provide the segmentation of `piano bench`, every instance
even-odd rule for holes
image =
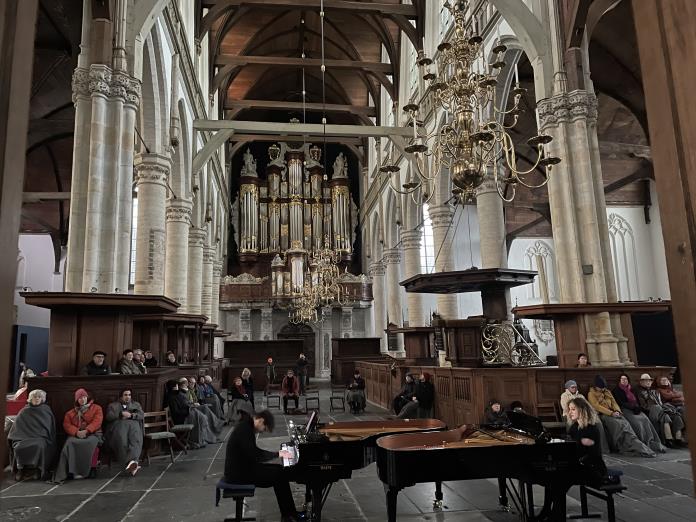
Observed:
[[[606,501],[608,522],[615,522],[615,509],[613,496],[626,490],[628,488],[619,482],[616,483],[610,483],[595,487],[583,485],[580,486],[581,513],[576,515],[571,515],[566,518],[571,519],[601,518],[601,514],[597,513],[589,513],[588,508],[587,495]]]
[[[244,498],[254,497],[256,485],[252,484],[233,484],[220,480],[216,485],[216,508],[219,504],[221,496],[224,498],[233,498],[235,501],[235,518],[226,517],[224,522],[231,522],[256,521],[255,517],[243,517],[244,502]]]

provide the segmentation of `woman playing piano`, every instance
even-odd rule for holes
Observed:
[[[568,416],[572,424],[569,429],[568,433],[580,446],[580,461],[588,472],[592,482],[601,482],[607,477],[607,471],[601,452],[600,424],[596,412],[584,398],[579,397],[570,400],[568,407]]]

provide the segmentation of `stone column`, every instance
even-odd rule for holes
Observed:
[[[598,159],[598,150],[596,134],[597,102],[594,94],[580,90],[562,93],[540,101],[538,105],[541,132],[549,133],[554,139],[547,147],[547,154],[560,157],[563,161],[552,169],[548,187],[560,298],[561,303],[616,302],[616,295],[614,277],[608,242],[607,220],[601,169]],[[586,315],[585,320],[587,352],[594,365],[607,366],[631,364],[626,347],[626,339],[621,333],[619,321],[613,321],[608,313]]]
[[[208,322],[211,322],[212,310],[213,278],[213,266],[215,258],[215,249],[205,244],[203,250],[202,273],[202,285],[201,308],[201,314],[208,316]]]
[[[221,274],[222,268],[222,262],[217,260],[214,263],[213,268],[212,297],[211,322],[220,326],[220,312],[219,307]]]
[[[387,321],[399,327],[403,326],[402,315],[403,312],[401,294],[401,287],[399,286],[401,253],[399,248],[384,249],[383,258],[386,268],[386,292],[388,316]],[[396,351],[399,356],[405,355],[404,347],[403,334],[396,334]]]
[[[189,229],[188,242],[188,269],[187,300],[187,311],[191,314],[201,314],[202,275],[203,265],[203,246],[205,241],[206,233],[204,229],[192,227]]]
[[[332,315],[333,311],[331,307],[323,307],[320,309],[321,319],[321,329],[319,333],[319,342],[317,346],[317,352],[315,356],[319,370],[321,378],[329,378],[331,374],[331,340],[333,336],[333,328]]]
[[[417,229],[413,230],[405,231],[401,232],[401,242],[404,255],[405,267],[404,280],[421,273],[422,269],[421,264],[421,231]],[[422,300],[422,294],[418,293],[410,292],[406,294],[408,306],[408,313],[409,327],[414,327],[425,326],[425,321]]]
[[[272,318],[273,312],[272,308],[261,308],[261,321],[260,328],[261,326],[260,336],[261,340],[273,340],[273,327]]]
[[[352,306],[346,306],[341,308],[341,326],[340,337],[345,338],[349,338],[353,337],[353,310]]]
[[[166,210],[166,244],[165,267],[165,295],[179,302],[182,306],[178,309],[178,313],[188,313],[187,291],[188,271],[189,230],[191,225],[192,204],[190,200],[169,198]]]
[[[380,261],[370,263],[369,273],[372,278],[373,307],[374,327],[374,335],[380,338],[380,351],[385,354],[388,350],[387,340],[385,331],[386,327],[386,303],[384,290],[385,286],[385,269],[384,264]]]
[[[135,285],[135,294],[164,295],[165,269],[166,208],[167,185],[171,163],[168,157],[153,153],[138,155],[135,163],[137,179],[138,203],[138,214],[136,244]]]
[[[429,207],[429,212],[433,229],[433,237],[435,256],[435,272],[442,272],[451,271],[455,270],[452,249],[454,230],[454,225],[450,226],[454,213],[452,209],[448,204]],[[458,319],[458,306],[456,294],[438,294],[437,299],[437,305],[438,313],[445,319]]]
[[[251,309],[247,308],[243,308],[239,310],[239,340],[243,341],[247,341],[252,340],[251,321]]]

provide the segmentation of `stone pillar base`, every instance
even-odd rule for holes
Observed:
[[[584,320],[586,336],[585,343],[587,353],[593,366],[602,366],[606,367],[619,366],[633,366],[634,362],[625,357],[620,357],[620,345],[625,345],[627,339],[622,335],[621,331],[612,331],[613,325],[609,313],[604,312],[597,314],[587,314],[583,316]]]

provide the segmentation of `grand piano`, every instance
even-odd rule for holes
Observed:
[[[338,422],[320,425],[318,421],[319,417],[315,410],[305,425],[290,425],[290,441],[281,445],[281,449],[291,452],[294,457],[283,460],[283,465],[288,468],[288,477],[291,481],[306,485],[307,489],[306,498],[308,510],[312,521],[320,521],[323,506],[334,482],[351,478],[353,470],[364,468],[375,461],[375,444],[378,438],[386,435],[418,432],[423,433],[446,430],[446,424],[436,419],[403,419],[368,421]]]
[[[441,482],[472,479],[498,478],[501,505],[507,508],[510,491],[523,521],[536,521],[545,520],[557,522],[566,520],[565,496],[571,485],[582,483],[584,472],[580,466],[576,442],[552,438],[544,431],[539,419],[523,414],[509,413],[512,425],[502,428],[491,428],[464,425],[457,429],[435,433],[398,434],[379,438],[376,449],[378,473],[386,489],[388,522],[396,522],[397,495],[401,489],[420,483],[433,482],[436,486],[436,502],[442,502]],[[544,505],[537,514],[533,508],[532,484],[544,486]],[[513,480],[519,480],[519,488],[515,487]]]

